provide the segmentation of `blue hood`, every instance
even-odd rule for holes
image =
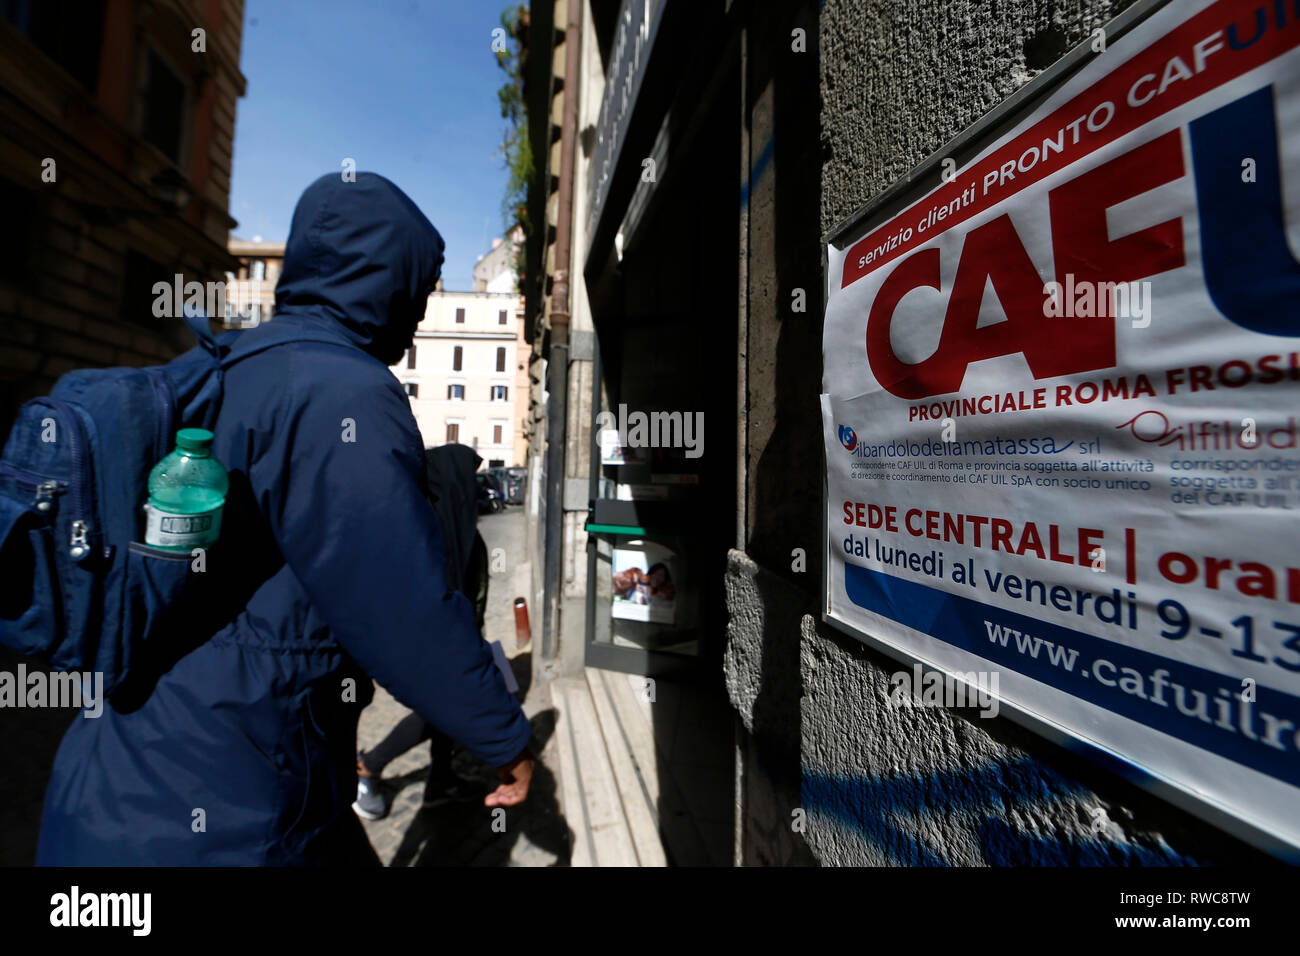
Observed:
[[[276,313],[323,320],[340,326],[351,341],[389,366],[397,362],[409,346],[441,270],[444,248],[442,237],[410,198],[387,178],[364,171],[347,183],[339,173],[322,176],[306,189],[295,208],[281,276],[276,287]]]

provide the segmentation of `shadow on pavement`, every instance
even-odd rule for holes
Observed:
[[[411,822],[389,865],[394,866],[569,866],[571,850],[570,831],[559,809],[556,776],[540,760],[536,765],[528,799],[523,805],[509,808],[486,808],[482,799],[499,783],[494,769],[458,750],[453,760],[453,771],[471,784],[466,797],[438,802],[439,795],[425,791],[425,803]],[[551,708],[532,717],[534,751],[540,753],[556,728],[556,712]],[[428,767],[388,781],[395,789],[428,777]]]

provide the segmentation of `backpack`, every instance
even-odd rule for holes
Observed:
[[[157,549],[142,543],[148,474],[171,451],[176,431],[183,427],[213,427],[220,409],[224,370],[235,362],[284,341],[264,335],[254,347],[238,349],[239,330],[214,336],[204,315],[188,313],[185,318],[199,344],[163,367],[113,368],[71,371],[60,378],[49,396],[22,405],[0,458],[0,643],[57,671],[99,672],[105,697],[121,684],[141,646],[202,601],[207,574],[191,573],[195,554]]]

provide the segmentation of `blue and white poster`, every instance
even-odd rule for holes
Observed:
[[[842,248],[829,247],[822,406],[827,465],[827,618],[839,626],[954,676],[996,672],[999,698],[1014,710],[1138,769],[1144,782],[1266,841],[1300,849],[1300,266],[1300,22],[1288,4],[1194,0],[1166,5],[1113,42],[964,166],[944,163],[932,190]]]

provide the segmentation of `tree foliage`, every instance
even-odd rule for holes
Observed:
[[[529,10],[523,2],[501,12],[501,25],[509,38],[505,49],[496,53],[498,65],[505,71],[507,79],[498,91],[501,114],[506,121],[501,149],[508,180],[502,202],[502,213],[507,238],[518,225],[528,235],[527,189],[535,171],[529,137],[524,85],[528,46]],[[515,272],[523,277],[524,247],[522,242],[516,250]]]

